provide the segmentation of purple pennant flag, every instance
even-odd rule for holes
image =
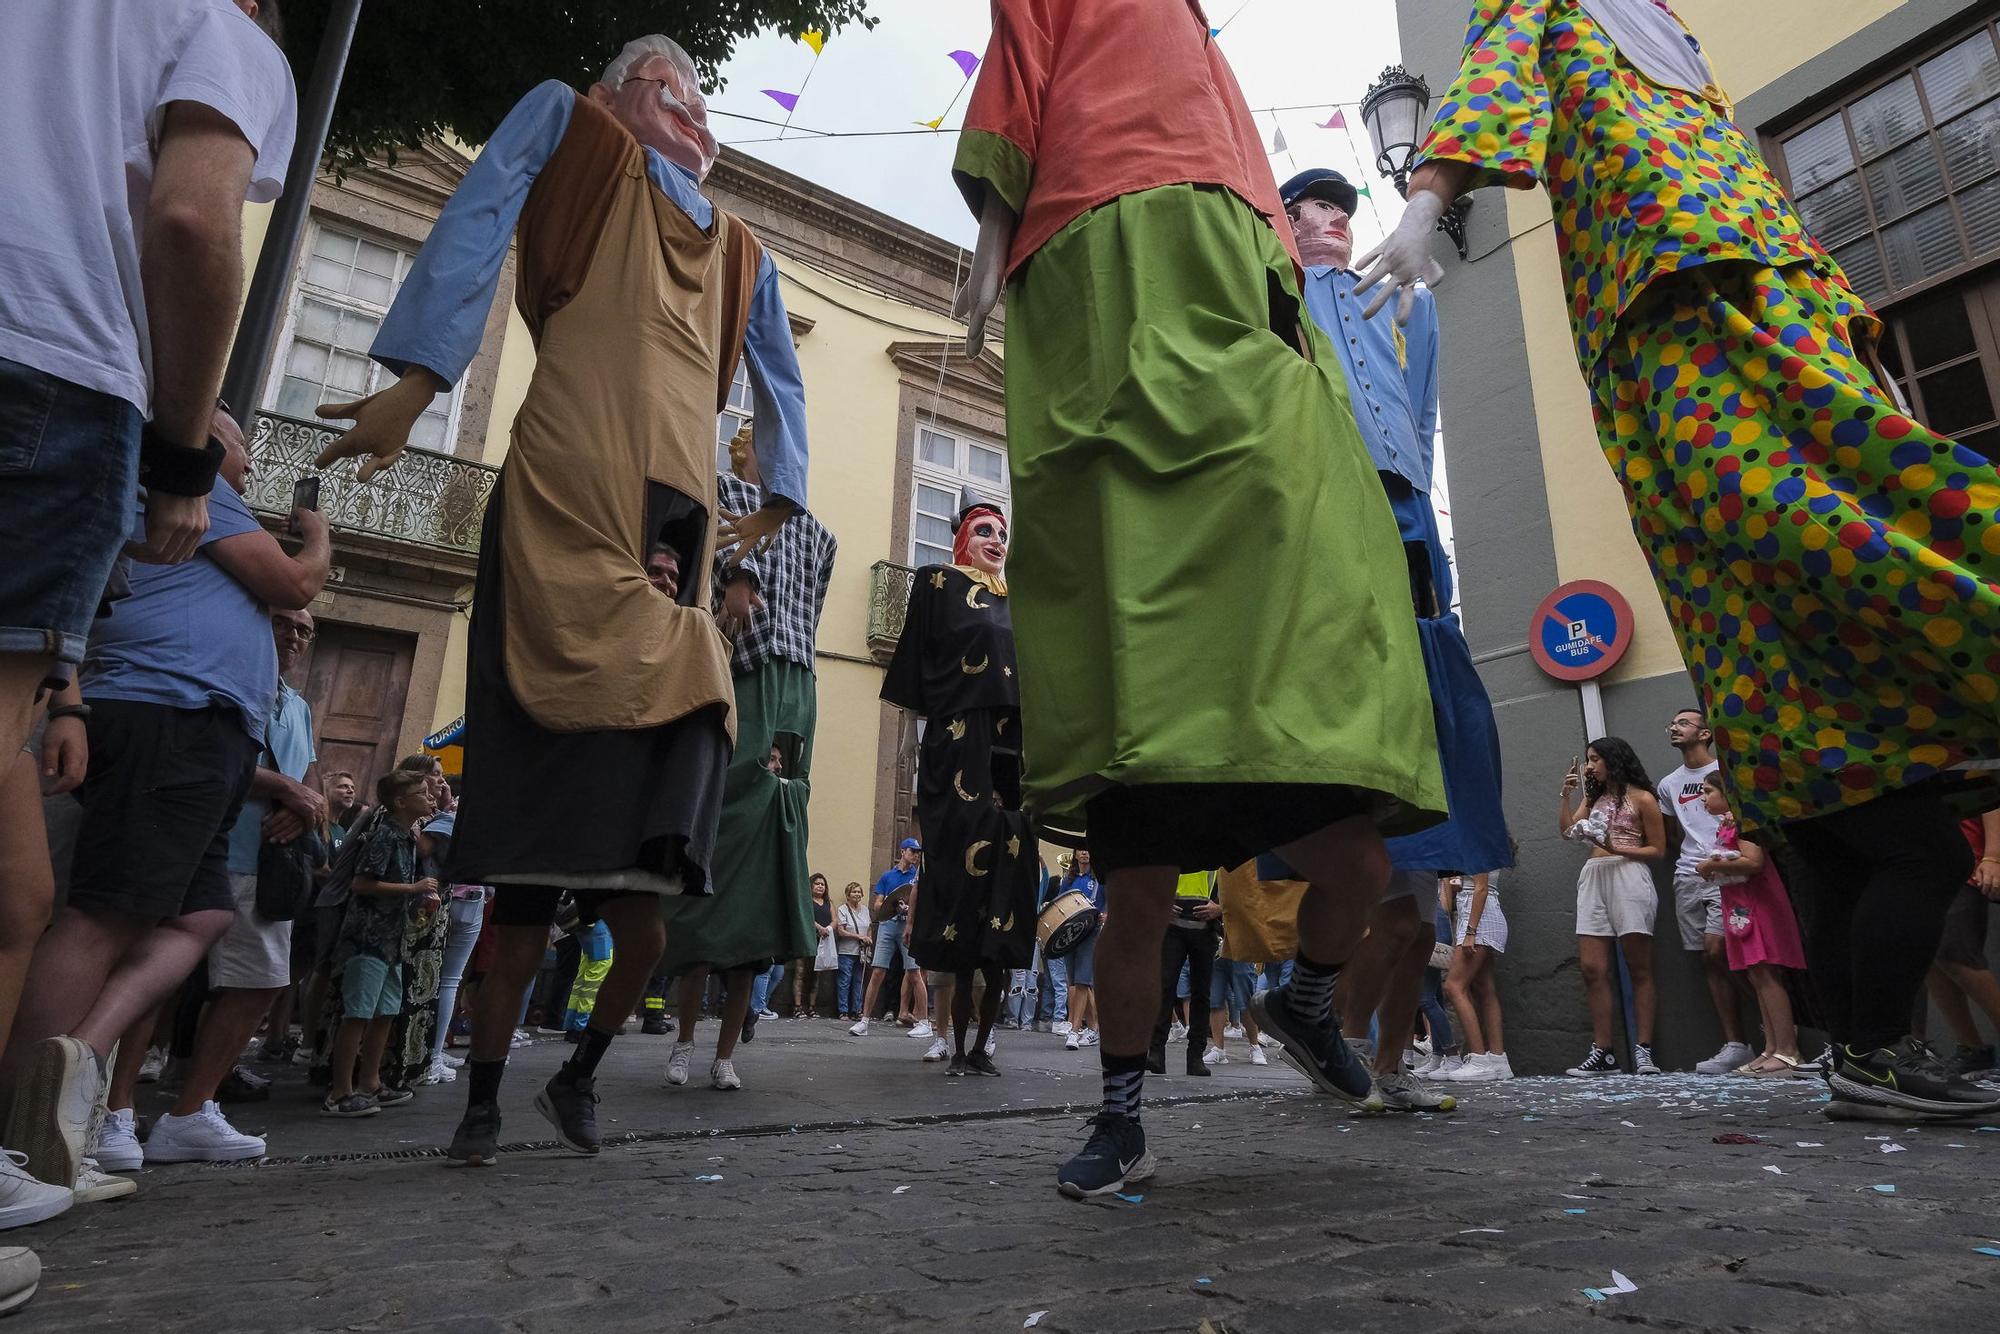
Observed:
[[[965,77],[969,79],[973,75],[979,64],[979,58],[969,51],[965,50],[956,50],[948,53],[948,58],[954,61],[961,69]]]
[[[763,89],[763,94],[769,97],[789,113],[794,111],[799,100],[799,94],[770,89]]]

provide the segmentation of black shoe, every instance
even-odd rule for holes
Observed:
[[[1894,1046],[1861,1053],[1844,1044],[1835,1044],[1832,1065],[1825,1075],[1832,1096],[1825,1113],[1832,1119],[1907,1120],[1917,1117],[1955,1118],[2000,1115],[2000,1092],[1977,1085],[1952,1072],[1920,1042],[1908,1036]]]
[[[237,1104],[268,1101],[270,1096],[270,1081],[249,1071],[244,1067],[238,1066],[233,1068],[218,1086],[215,1100],[221,1104]]]
[[[670,1026],[664,1014],[650,1013],[644,1017],[642,1024],[642,1033],[648,1035],[667,1035],[670,1031]]]
[[[595,1110],[598,1098],[594,1091],[594,1080],[586,1077],[572,1079],[560,1069],[536,1096],[535,1107],[556,1128],[559,1142],[573,1151],[593,1155],[599,1152],[601,1144],[596,1125]]]
[[[739,1040],[744,1043],[748,1043],[754,1040],[758,1017],[757,1012],[753,1009],[746,1015],[741,1027]]]
[[[1117,1192],[1130,1183],[1142,1182],[1153,1174],[1156,1164],[1146,1149],[1143,1129],[1136,1119],[1101,1111],[1089,1124],[1093,1131],[1084,1149],[1058,1169],[1058,1191],[1065,1196],[1080,1200]]]
[[[1587,1057],[1577,1066],[1569,1068],[1565,1073],[1572,1077],[1584,1078],[1618,1074],[1620,1069],[1617,1058],[1612,1052],[1593,1044]]]
[[[1202,1048],[1190,1046],[1186,1059],[1186,1074],[1197,1077],[1207,1077],[1211,1076],[1211,1070],[1202,1059]]]
[[[1155,1047],[1148,1049],[1146,1068],[1149,1073],[1157,1075],[1164,1075],[1166,1071],[1165,1051],[1163,1047]]]
[[[415,1095],[412,1089],[384,1084],[372,1096],[378,1107],[398,1106],[413,1100]]]
[[[499,1156],[497,1143],[501,1124],[501,1116],[496,1103],[476,1103],[468,1106],[446,1152],[448,1165],[469,1166],[490,1166],[496,1164]]]
[[[960,1077],[969,1073],[968,1060],[963,1054],[954,1054],[950,1059],[945,1074],[951,1077]]]
[[[1287,984],[1252,995],[1251,1008],[1260,1029],[1279,1040],[1285,1059],[1323,1091],[1353,1103],[1361,1103],[1372,1089],[1372,1077],[1344,1039],[1336,1021],[1316,1028],[1305,1024],[1290,1009],[1291,990]]]
[[[1945,1059],[1943,1063],[1948,1073],[1967,1079],[1973,1079],[1994,1071],[1996,1064],[1996,1051],[1994,1045],[1972,1047],[1960,1044],[1951,1057]]]
[[[964,1058],[965,1069],[970,1073],[997,1077],[1002,1073],[987,1054],[981,1049]]]

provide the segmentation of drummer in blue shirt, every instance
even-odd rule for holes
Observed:
[[[1098,1046],[1097,1015],[1094,997],[1094,951],[1097,938],[1102,929],[1105,897],[1101,882],[1092,871],[1089,851],[1080,849],[1074,853],[1072,864],[1060,882],[1058,893],[1079,892],[1085,894],[1100,915],[1098,926],[1062,961],[1066,966],[1068,986],[1068,1030],[1065,1045],[1069,1050]]]
[[[1408,1036],[1389,1033],[1389,1017],[1415,1008],[1394,1003],[1397,991],[1419,985],[1430,947],[1429,897],[1438,871],[1496,870],[1513,864],[1501,806],[1498,740],[1490,703],[1453,609],[1452,573],[1430,496],[1438,413],[1439,336],[1433,294],[1418,287],[1409,320],[1400,326],[1389,307],[1368,318],[1352,262],[1351,220],[1359,193],[1339,172],[1317,167],[1298,173],[1280,188],[1305,267],[1306,310],[1329,339],[1342,365],[1359,433],[1370,453],[1405,545],[1413,603],[1432,699],[1451,818],[1421,833],[1387,840],[1395,872],[1363,947],[1378,957],[1350,959],[1335,1005],[1361,1029],[1379,1006],[1384,1016],[1376,1085],[1402,1111],[1434,1103],[1419,1090],[1403,1090],[1398,1061]],[[1363,984],[1376,994],[1350,994]]]

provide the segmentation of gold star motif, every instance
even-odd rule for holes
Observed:
[[[1020,845],[1021,841],[1018,835],[1010,838],[1007,844],[1008,853],[1010,857],[1019,857]]]
[[[1012,667],[1003,667],[1003,676],[1010,678],[1013,674]]]
[[[947,941],[957,941],[958,934],[955,925],[949,925],[942,931],[942,938]]]
[[[945,587],[946,579],[942,569],[933,574],[931,581],[932,587],[935,589],[941,590]]]
[[[962,718],[953,720],[948,726],[947,730],[950,736],[954,741],[963,740],[966,734],[966,723]]]
[[[996,916],[991,918],[989,923],[990,929],[997,930],[1001,929],[1001,919]]]

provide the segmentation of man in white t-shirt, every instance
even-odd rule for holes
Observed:
[[[1677,712],[1667,726],[1668,741],[1681,751],[1682,765],[1659,781],[1655,790],[1670,838],[1678,831],[1679,843],[1673,873],[1676,914],[1684,949],[1702,954],[1708,990],[1723,1031],[1725,1043],[1715,1056],[1696,1064],[1697,1073],[1726,1074],[1747,1063],[1755,1055],[1744,1040],[1735,987],[1727,963],[1719,885],[1696,874],[1694,867],[1711,854],[1720,821],[1706,810],[1703,799],[1704,778],[1719,767],[1712,751],[1713,736],[1700,710],[1689,708]]]
[[[0,15],[0,220],[0,757],[19,753],[41,684],[65,682],[83,653],[91,619],[126,536],[135,487],[146,492],[146,559],[173,565],[192,557],[207,526],[207,502],[224,452],[208,431],[243,288],[241,205],[279,195],[296,128],[291,71],[271,32],[276,0],[9,0]]]

